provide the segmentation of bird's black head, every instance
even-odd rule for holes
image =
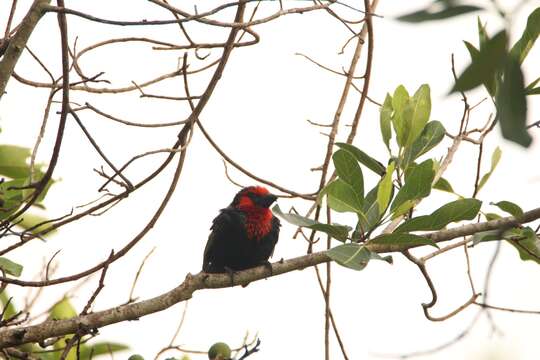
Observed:
[[[277,197],[269,192],[266,188],[259,186],[250,186],[243,189],[236,194],[234,199],[231,205],[236,208],[246,211],[254,210],[259,209],[268,209],[274,201],[276,201]]]

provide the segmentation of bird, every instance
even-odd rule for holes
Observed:
[[[273,214],[269,207],[276,201],[277,197],[269,192],[264,186],[250,186],[242,189],[235,195],[233,201],[228,207],[221,209],[219,214],[213,221],[204,251],[203,266],[203,271],[207,273],[228,273],[231,277],[231,283],[234,283],[233,276],[234,272],[244,270],[262,265],[269,267],[271,272],[271,266],[268,260],[272,255],[279,236],[280,222]]]

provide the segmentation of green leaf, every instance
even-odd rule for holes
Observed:
[[[335,145],[351,153],[355,157],[357,161],[364,165],[369,169],[376,173],[378,175],[383,176],[385,173],[385,168],[383,164],[370,156],[358,148],[353,145],[345,143],[336,143]]]
[[[410,101],[412,111],[411,114],[411,120],[409,134],[405,145],[410,146],[420,135],[423,131],[429,119],[431,110],[430,87],[426,84],[422,84],[413,96]]]
[[[17,227],[18,226],[26,230],[34,227],[35,225],[49,221],[50,220],[42,216],[31,213],[26,212],[17,223]],[[42,231],[50,226],[50,223],[44,224],[36,228],[31,230],[30,233],[38,235]],[[48,236],[56,232],[56,230],[52,230],[45,235]]]
[[[93,357],[101,355],[113,353],[123,351],[129,349],[129,346],[122,344],[111,342],[99,342],[91,345],[85,346],[84,349],[81,349],[80,356],[81,360],[89,360],[91,353]]]
[[[413,168],[405,179],[405,183],[396,196],[390,208],[391,211],[396,210],[397,208],[408,200],[413,200],[420,199],[429,195],[431,191],[432,184],[435,174],[433,167],[433,160],[430,159],[423,162]]]
[[[472,220],[479,212],[481,205],[481,201],[474,199],[460,199],[446,204],[439,208],[429,215],[419,216],[411,219],[405,222],[395,229],[394,233],[418,231],[432,231],[439,230],[445,227],[450,223],[465,220]]]
[[[369,209],[371,207],[375,204],[376,206],[377,202],[377,197],[378,189],[380,185],[380,182],[372,188],[367,194],[364,200],[364,203],[362,209],[363,213],[366,213]]]
[[[403,160],[406,165],[413,162],[417,158],[430,150],[440,143],[443,139],[446,131],[443,125],[438,121],[431,121],[426,124],[422,132],[418,138],[414,142],[411,147],[407,147],[404,153],[404,160]]]
[[[526,95],[539,95],[540,93],[540,87],[535,87],[537,88],[533,88],[529,90],[526,90]]]
[[[406,142],[409,135],[410,118],[412,117],[412,109],[409,105],[409,95],[407,91],[403,85],[399,85],[396,89],[392,98],[392,106],[394,110],[394,114],[392,118],[392,123],[396,134],[396,138],[397,142],[400,147],[404,146]]]
[[[491,96],[495,96],[496,90],[496,79],[497,78],[493,77],[483,83],[486,88],[488,92]],[[464,41],[466,47],[469,52],[472,61],[476,61],[477,59],[480,55],[480,51],[473,46],[473,45],[466,41]],[[481,47],[483,47],[483,43],[488,40],[487,39],[486,37],[484,40],[480,40],[481,43]],[[479,32],[482,28],[479,28]],[[479,26],[481,26],[480,24],[479,22]]]
[[[410,98],[409,94],[405,87],[403,85],[399,85],[395,90],[393,95],[391,98],[392,104],[392,109],[397,112],[401,111],[404,109],[408,102]]]
[[[392,218],[392,220],[399,217],[399,216],[403,215],[409,211],[415,204],[416,203],[412,200],[407,200],[404,202],[395,209],[392,212],[391,220]]]
[[[502,201],[492,204],[498,207],[502,210],[516,217],[523,215],[523,210],[516,204],[509,201]]]
[[[510,228],[506,230],[502,233],[502,238],[506,240],[513,241],[520,240],[524,240],[527,236],[525,232],[524,231],[525,228],[517,227],[513,227],[515,228]]]
[[[60,358],[60,356],[67,345],[69,343],[71,336],[64,336],[56,342],[54,343],[53,347],[55,351],[56,352],[52,354],[58,354],[55,356],[53,355],[52,359],[48,359],[51,360],[56,360]],[[77,360],[77,351],[76,346],[70,349],[65,357],[65,360]],[[85,346],[84,344],[83,347]]]
[[[454,86],[451,91],[451,93],[458,91],[466,91],[474,88],[482,84],[486,84],[493,80],[497,71],[505,62],[507,56],[506,52],[507,38],[506,32],[503,30],[487,41],[484,48],[481,47],[479,54],[463,72],[458,78]]]
[[[57,180],[51,179],[50,179],[45,187],[36,200],[36,205],[42,205],[41,202],[43,201],[52,185],[57,182]],[[36,170],[35,174],[37,179],[41,179],[44,175],[45,174],[39,166]]]
[[[479,43],[479,49],[484,52],[486,44],[490,38],[487,33],[486,28],[486,24],[481,23],[480,17],[478,17],[477,20],[478,33]],[[488,80],[483,83],[489,93],[493,98],[496,94],[497,88],[497,77],[493,76]]]
[[[485,174],[482,177],[479,183],[478,188],[478,192],[482,188],[489,179],[492,174],[496,168],[500,160],[502,153],[502,152],[498,146],[494,151],[491,158],[491,167],[489,171]]]
[[[505,231],[502,231],[498,229],[494,230],[481,231],[473,235],[473,245],[483,242],[505,239],[515,247],[517,248],[520,253],[525,252],[523,255],[526,257],[531,257],[526,255],[526,251],[517,246],[515,242],[527,241],[528,236],[533,242],[536,241],[533,237],[534,231],[530,228],[512,228]],[[489,220],[496,220],[502,218],[496,214],[485,214],[488,215],[493,215],[485,217]],[[533,245],[530,241],[528,245]],[[530,248],[534,251],[534,247]]]
[[[359,226],[361,231],[362,230],[366,233],[372,231],[379,223],[382,217],[382,214],[384,214],[385,210],[379,210],[379,205],[375,200],[372,204],[364,214],[364,216],[359,216],[358,219],[359,219],[357,229]]]
[[[373,188],[369,191],[364,200],[364,203],[362,208],[362,212],[366,216],[359,216],[358,222],[356,228],[356,232],[367,233],[373,230],[377,224],[378,224],[386,210],[386,208],[381,210],[378,205],[377,198],[378,190],[383,179]],[[393,188],[392,186],[390,198],[393,196]]]
[[[519,254],[520,258],[525,261],[533,261],[540,264],[540,241],[537,237],[533,229],[529,227],[523,228],[517,228],[511,229],[505,232],[504,237],[507,241],[517,249]]]
[[[13,189],[13,187],[18,187],[22,186],[26,183],[26,179],[18,179],[14,180],[6,181],[0,184],[0,220],[8,217],[16,211],[22,203],[24,197],[23,190]]]
[[[486,28],[486,24],[482,24],[482,23],[479,16],[477,18],[477,25],[479,45],[480,50],[484,49],[486,44],[489,40],[490,39],[487,33]]]
[[[525,89],[528,96],[530,91],[534,91],[535,89],[536,83],[537,85],[540,81],[540,77],[538,77],[538,78],[531,82]],[[536,89],[538,89],[537,87]]]
[[[448,19],[449,18],[465,14],[478,11],[483,10],[483,8],[475,6],[469,5],[456,5],[454,6],[447,6],[442,9],[438,10],[431,6],[425,9],[417,11],[397,17],[397,20],[414,23],[429,21]]]
[[[476,245],[481,242],[484,242],[497,240],[501,240],[502,236],[502,234],[500,230],[489,230],[487,231],[479,232],[473,235],[473,245]]]
[[[527,106],[523,75],[518,61],[514,57],[509,57],[505,66],[503,79],[496,97],[497,114],[502,132],[504,138],[517,143],[527,148],[532,143],[532,138],[527,131],[526,127],[527,113]]]
[[[369,241],[370,244],[393,245],[416,246],[428,245],[433,246],[438,248],[438,245],[432,240],[426,237],[416,235],[412,234],[402,233],[393,233],[391,234],[386,234],[380,235],[375,238]]]
[[[382,257],[376,253],[370,251],[363,246],[364,245],[350,243],[352,244],[346,244],[340,245],[331,249],[327,252],[328,256],[339,264],[348,268],[356,270],[363,270],[367,265],[369,261],[373,259],[378,260],[382,260],[392,264],[392,258],[389,256]]]
[[[363,175],[360,166],[356,160],[355,156],[346,150],[341,149],[336,151],[333,155],[333,162],[339,179],[351,186],[352,190],[356,193],[360,203],[363,199],[364,192]]]
[[[487,221],[496,220],[501,218],[503,217],[498,214],[494,213],[485,213],[484,215]]]
[[[13,179],[20,178],[25,178],[29,176],[30,171],[29,164],[27,164],[27,160],[31,154],[29,149],[27,148],[11,145],[0,145],[0,175],[3,175]]]
[[[32,193],[33,190],[25,189],[16,189],[22,187],[28,184],[28,178],[20,178],[0,183],[0,220],[6,218],[15,212],[22,204],[23,200],[27,200]],[[38,206],[45,196],[49,188],[55,182],[51,180],[46,186],[43,192],[38,196],[34,205]]]
[[[540,7],[538,7],[529,15],[525,29],[520,39],[515,43],[510,52],[510,54],[518,60],[520,64],[522,63],[537,39],[540,34]]]
[[[380,110],[380,127],[383,141],[390,152],[390,147],[389,143],[392,136],[391,129],[391,122],[393,110],[392,103],[392,98],[390,94],[387,94],[385,99],[383,105]]]
[[[0,268],[6,272],[6,273],[16,277],[18,277],[22,274],[23,266],[8,259],[4,257],[0,257]]]
[[[445,178],[441,177],[435,184],[433,187],[433,188],[438,190],[447,192],[451,193],[455,193],[450,183]]]
[[[77,316],[77,312],[71,303],[68,298],[64,297],[64,298],[55,304],[49,312],[49,318],[58,320],[65,319],[69,319]]]
[[[359,198],[357,192],[347,183],[340,179],[337,179],[327,185],[323,191],[327,198],[327,203],[329,207],[338,212],[349,212],[362,213],[361,209],[362,207],[362,199]]]
[[[4,313],[3,320],[8,319],[12,317],[16,314],[17,314],[17,310],[14,304],[13,305],[13,300],[9,301],[10,298],[7,293],[5,289],[0,293],[0,302],[2,305],[2,310]]]
[[[480,54],[480,51],[473,45],[469,42],[468,41],[464,41],[464,43],[467,49],[472,60],[476,59]]]
[[[326,224],[295,214],[290,214],[282,212],[278,205],[275,205],[272,209],[273,213],[277,216],[290,223],[297,226],[309,228],[313,230],[320,231],[325,233],[334,238],[338,240],[343,241],[347,240],[351,228],[348,226],[337,224]]]
[[[381,180],[378,186],[377,195],[377,199],[379,214],[382,215],[386,209],[388,205],[391,198],[392,192],[393,187],[392,180],[393,173],[395,169],[395,163],[391,162],[388,167],[384,176]]]

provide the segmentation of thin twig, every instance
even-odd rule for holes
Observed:
[[[133,296],[136,285],[143,268],[148,258],[152,255],[156,248],[157,247],[153,247],[145,256],[140,264],[133,281],[132,284],[127,303],[129,303],[133,301],[134,300]]]

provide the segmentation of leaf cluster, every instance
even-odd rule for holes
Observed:
[[[485,24],[478,19],[478,31],[479,45],[475,46],[467,41],[463,41],[471,57],[471,62],[458,77],[451,92],[463,92],[471,90],[483,85],[495,104],[497,112],[496,119],[500,125],[503,137],[527,148],[531,144],[532,138],[527,130],[527,96],[540,95],[539,77],[525,86],[522,65],[540,34],[540,6],[528,16],[526,25],[520,37],[514,44],[510,44],[510,31],[509,22],[505,22],[507,26],[492,36],[488,35]],[[435,0],[427,8],[397,17],[398,20],[413,23],[446,19],[465,14],[485,10],[481,7],[461,4],[456,1],[447,1]],[[504,18],[509,15],[499,10],[499,15]]]
[[[382,260],[391,263],[391,256],[383,257],[368,250],[365,244],[374,244],[419,246],[426,245],[437,246],[433,241],[417,232],[436,231],[444,228],[451,223],[466,220],[472,220],[480,211],[481,201],[456,195],[457,199],[441,206],[429,215],[413,216],[414,207],[423,199],[431,195],[432,188],[453,193],[452,185],[445,179],[435,179],[440,165],[436,158],[424,158],[444,139],[445,129],[441,122],[430,119],[431,108],[430,87],[424,83],[411,97],[405,86],[399,85],[392,94],[388,94],[380,111],[380,126],[382,139],[388,150],[388,158],[385,165],[364,151],[350,144],[338,143],[332,158],[336,176],[318,195],[319,206],[326,200],[326,205],[336,212],[354,214],[357,220],[354,226],[338,224],[326,224],[295,214],[285,214],[277,206],[273,209],[276,215],[297,226],[323,232],[344,243],[329,250],[328,255],[341,265],[357,270],[362,270],[371,259]],[[390,234],[384,234],[379,231],[384,224],[398,218],[406,219]],[[376,176],[377,184],[366,192],[364,176]],[[485,183],[496,165],[498,159],[489,173],[485,175]]]
[[[0,222],[6,221],[31,199],[34,189],[28,186],[32,183],[32,178],[41,178],[44,174],[44,164],[38,164],[34,165],[33,174],[30,164],[30,158],[31,154],[30,149],[23,147],[12,145],[0,145]],[[47,222],[46,218],[36,213],[36,210],[45,208],[43,201],[54,180],[50,180],[43,191],[31,205],[30,210],[20,217],[11,221],[12,225],[5,224],[9,228],[13,225],[33,234],[38,234],[44,228],[43,224]],[[19,277],[24,267],[4,257],[0,257],[0,268],[8,274]]]

